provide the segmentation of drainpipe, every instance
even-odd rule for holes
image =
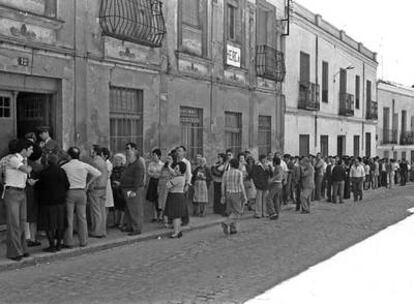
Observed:
[[[209,127],[210,135],[212,132],[212,126],[214,122],[213,119],[213,69],[214,65],[213,46],[213,25],[214,19],[213,21],[214,15],[214,1],[211,1],[210,14],[210,42],[209,49],[211,61],[210,70],[210,94],[209,98],[210,106],[210,120]]]
[[[74,86],[74,97],[73,112],[74,134],[74,143],[77,147],[78,143],[78,140],[79,136],[77,128],[77,83],[76,79],[77,75],[77,44],[77,29],[76,25],[77,7],[77,0],[74,0],[74,6],[73,23],[74,21],[73,28],[74,32],[73,37],[73,46],[75,54],[74,59],[74,82],[73,80]]]
[[[362,84],[363,91],[363,95],[362,93],[363,99],[361,103],[362,105],[362,120],[363,118],[362,125],[362,136],[361,134],[362,140],[362,148],[361,150],[365,152],[365,156],[366,155],[365,138],[365,128],[366,110],[367,108],[366,105],[366,67],[365,63],[363,63],[363,86]],[[371,87],[372,89],[372,85],[371,83]]]
[[[316,36],[315,43],[315,84],[318,85],[319,80],[318,76],[319,66],[319,40],[318,36]],[[314,134],[315,134],[314,141],[314,145],[315,149],[317,148],[318,138],[318,113],[317,111],[315,115],[314,130],[315,131]]]

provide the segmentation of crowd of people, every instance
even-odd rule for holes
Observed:
[[[256,218],[279,219],[282,205],[292,201],[296,206],[296,210],[304,214],[310,214],[312,200],[326,200],[333,203],[342,203],[353,195],[354,202],[362,200],[364,190],[385,187],[390,188],[399,183],[403,186],[410,180],[414,179],[413,168],[406,160],[398,161],[378,158],[322,157],[320,153],[303,157],[269,153],[255,158],[248,150],[235,156],[231,150],[218,154],[216,163],[209,167],[203,155],[197,155],[192,164],[186,157],[186,147],[175,147],[164,157],[160,149],[152,149],[150,159],[144,159],[135,143],[126,143],[125,152],[112,155],[108,148],[95,145],[86,153],[77,147],[71,147],[64,152],[50,136],[48,128],[41,128],[38,133],[39,140],[34,132],[27,134],[24,139],[12,140],[9,144],[9,154],[0,160],[0,178],[7,222],[7,258],[18,261],[29,256],[27,247],[40,246],[39,231],[45,231],[49,245],[43,251],[54,252],[74,247],[74,231],[81,247],[87,246],[89,238],[105,238],[109,228],[117,228],[131,236],[141,234],[144,221],[144,201],[151,203],[153,221],[172,230],[170,238],[179,238],[183,236],[181,226],[189,224],[190,214],[188,201],[192,200],[192,216],[206,217],[209,200],[209,188],[213,185],[213,212],[227,218],[221,223],[224,234],[231,235],[237,233],[240,218],[246,208],[254,212]],[[87,159],[80,158],[88,154]]]

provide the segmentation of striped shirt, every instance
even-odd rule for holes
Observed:
[[[243,181],[243,174],[240,170],[232,168],[230,170],[225,172],[223,176],[222,186],[226,193],[238,193],[243,192],[243,187],[242,189]]]

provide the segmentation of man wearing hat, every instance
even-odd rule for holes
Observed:
[[[50,133],[50,128],[47,126],[42,126],[38,128],[39,136],[41,139],[40,147],[42,148],[43,153],[43,157],[47,157],[48,154],[56,154],[59,152],[60,148],[57,142],[51,138]]]

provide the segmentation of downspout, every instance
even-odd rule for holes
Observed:
[[[214,8],[214,1],[211,1],[210,16],[210,42],[209,49],[211,62],[210,67],[210,94],[209,98],[210,106],[210,120],[209,127],[210,135],[212,132],[212,126],[214,122],[213,119],[213,69],[214,65],[213,46],[213,28]]]
[[[364,62],[363,65],[363,82],[362,86],[363,90],[363,95],[362,93],[363,99],[361,103],[362,105],[362,136],[361,134],[362,142],[362,147],[365,154],[366,155],[365,136],[365,127],[366,111],[367,107],[366,102],[367,102],[366,97],[366,89],[367,91],[366,84],[366,66]],[[372,89],[372,85],[371,83],[371,87]]]
[[[74,128],[74,142],[76,146],[78,145],[78,141],[79,135],[77,129],[77,83],[76,79],[77,75],[77,64],[78,66],[77,59],[77,29],[76,25],[77,9],[77,0],[74,0],[74,9],[73,20],[74,24],[73,27],[74,31],[73,38],[73,46],[75,54],[74,61],[74,96],[73,112]]]
[[[315,47],[316,51],[315,49],[315,82],[316,86],[318,86],[319,78],[318,79],[319,63],[319,41],[318,36],[316,36]],[[315,114],[314,131],[315,131],[314,144],[315,149],[317,148],[318,136],[318,113],[317,110]],[[319,105],[319,109],[320,111],[320,107]]]

